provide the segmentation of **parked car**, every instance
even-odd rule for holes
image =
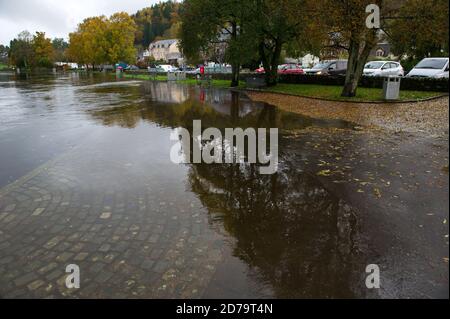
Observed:
[[[347,60],[331,60],[329,61],[325,61],[315,65],[312,69],[308,69],[304,72],[309,75],[324,75],[322,76],[329,75],[345,75],[347,70]]]
[[[449,58],[425,58],[414,67],[407,75],[407,77],[418,77],[439,78],[449,78]]]
[[[257,69],[256,68],[255,73],[261,74],[264,74],[265,72],[265,71],[264,67],[261,67]]]
[[[135,71],[139,70],[139,67],[138,67],[134,65],[130,65],[125,69],[131,71]]]
[[[99,68],[100,71],[114,71],[115,68],[119,68],[122,66],[116,65],[116,67],[112,66],[114,65],[100,65]]]
[[[200,69],[201,68],[195,68],[197,69],[192,68],[192,70],[189,70],[185,72],[188,74],[198,75],[201,74]]]
[[[115,67],[116,69],[121,68],[123,70],[127,69],[128,66],[129,65],[123,62],[118,62],[120,63],[115,64]]]
[[[303,74],[305,73],[303,69],[300,65],[294,64],[285,64],[287,65],[283,65],[282,68],[278,70],[278,74]]]
[[[178,68],[174,67],[170,65],[157,65],[158,73],[169,73],[178,71]]]
[[[293,66],[297,66],[296,64],[292,64],[288,63],[290,64],[282,64],[278,66],[278,73],[280,74],[282,71],[283,70],[291,69]],[[257,69],[256,68],[255,73],[261,74],[264,74],[265,72],[265,71],[264,67],[261,67]]]
[[[363,75],[366,76],[380,77],[397,76],[404,76],[404,70],[400,63],[392,61],[373,61],[366,64],[364,68]]]
[[[196,68],[192,67],[182,67],[184,68],[180,68],[180,72],[181,71],[188,73],[188,74],[194,72],[192,71],[196,71]]]

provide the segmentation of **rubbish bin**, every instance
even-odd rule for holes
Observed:
[[[386,100],[398,100],[399,98],[400,90],[401,78],[396,76],[391,76],[393,77],[388,77],[384,79],[383,86],[383,98]]]

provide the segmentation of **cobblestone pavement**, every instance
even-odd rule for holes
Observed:
[[[207,212],[192,193],[186,191],[183,179],[186,175],[186,168],[171,166],[164,161],[143,165],[141,159],[133,160],[128,157],[127,151],[143,141],[135,138],[136,142],[125,142],[133,139],[133,132],[117,134],[113,128],[107,138],[119,147],[112,158],[111,143],[93,138],[90,145],[77,148],[35,170],[26,176],[0,191],[0,296],[4,298],[59,298],[64,297],[97,298],[193,298],[202,297],[219,263],[223,261],[223,252],[226,236],[221,234],[221,230],[210,227]],[[81,272],[81,289],[70,290],[65,287],[66,274],[65,269],[68,264],[79,264]],[[163,174],[169,170],[172,174]]]

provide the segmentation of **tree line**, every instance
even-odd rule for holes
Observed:
[[[7,56],[9,59],[8,63],[20,68],[47,68],[52,67],[55,61],[65,61],[65,51],[69,44],[61,38],[56,38],[52,40],[46,37],[45,32],[36,32],[33,36],[27,31],[23,31],[18,36],[18,37],[11,41],[9,47],[2,46],[1,51],[7,51]]]
[[[265,70],[265,79],[268,86],[276,85],[278,77],[277,73],[283,50],[291,54],[313,53],[320,56],[324,49],[334,49],[345,53],[348,57],[348,68],[342,96],[355,97],[358,84],[371,51],[380,40],[388,38],[393,45],[394,53],[417,60],[427,56],[448,55],[448,2],[444,0],[255,0],[185,0],[183,4],[180,35],[183,52],[191,60],[201,59],[202,54],[206,54],[218,45],[226,45],[226,61],[232,65],[232,86],[237,86],[239,82],[239,71],[242,64],[255,59],[261,62]],[[367,28],[367,5],[376,4],[381,11],[379,28]]]
[[[136,12],[132,17],[137,27],[135,35],[135,46],[140,49],[144,49],[148,48],[149,44],[157,40],[175,38],[178,36],[179,31],[181,24],[180,19],[180,15],[182,8],[182,4],[174,1],[168,1],[155,4],[150,7],[145,8]]]
[[[33,36],[27,31],[21,32],[17,37],[11,41],[8,50],[9,63],[20,68],[52,68],[55,62],[74,62],[84,65],[88,65],[94,68],[99,65],[104,64],[114,64],[120,61],[128,63],[134,63],[136,59],[136,51],[134,44],[136,26],[132,18],[126,13],[117,13],[108,18],[104,16],[88,18],[78,25],[77,31],[69,34],[69,44],[64,39],[56,38],[52,40],[46,37],[44,32],[37,32]]]

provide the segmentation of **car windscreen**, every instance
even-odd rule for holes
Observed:
[[[315,69],[320,70],[328,68],[331,63],[332,62],[323,62],[325,63],[320,63],[314,66],[312,69]]]
[[[415,68],[420,69],[442,69],[446,65],[447,61],[448,60],[440,59],[425,59],[421,61]]]
[[[370,62],[365,65],[365,69],[377,69],[381,68],[384,64],[384,62]]]

